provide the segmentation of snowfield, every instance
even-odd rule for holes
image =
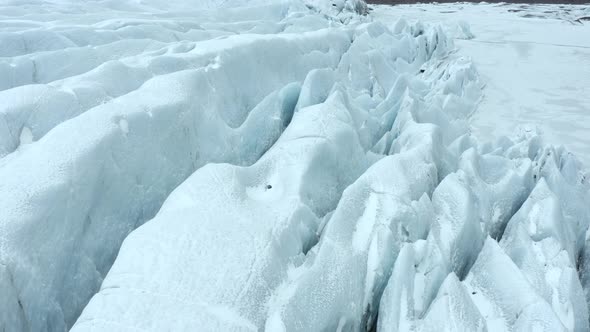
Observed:
[[[481,135],[483,118],[493,119],[491,127],[527,126],[527,117],[507,121],[501,106],[552,104],[524,97],[507,104],[496,96],[504,74],[522,80],[506,70],[494,77],[467,45],[478,40],[478,26],[411,12],[423,7],[378,7],[372,11],[360,0],[203,0],[142,0],[136,1],[11,0],[0,3],[0,329],[4,331],[491,331],[589,331],[590,271],[590,185],[581,162],[561,144],[560,132],[549,124],[549,136],[530,129]],[[570,147],[584,159],[589,138],[584,129],[587,112],[560,119],[582,143]],[[550,26],[569,20],[585,28],[583,7],[571,7],[568,15],[557,6]],[[487,23],[507,8],[493,5],[467,6],[469,13],[486,12]],[[563,96],[588,112],[585,85]],[[567,102],[555,104],[551,114],[561,114]]]
[[[519,131],[540,132],[552,144],[565,146],[583,162],[587,169],[590,165],[590,6],[504,4],[478,4],[459,3],[455,4],[425,4],[390,6],[377,6],[374,15],[377,20],[391,22],[402,18],[412,21],[418,19],[447,27],[448,35],[456,37],[455,42],[460,54],[472,58],[485,88],[485,93],[476,113],[470,118],[470,125],[473,135],[483,141],[492,141],[502,136],[510,136]],[[468,33],[461,27],[469,26]]]

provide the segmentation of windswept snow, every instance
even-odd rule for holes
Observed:
[[[489,140],[477,132],[477,118],[498,110],[488,69],[470,54],[466,39],[479,38],[478,24],[443,22],[430,16],[400,18],[403,7],[372,12],[361,0],[294,0],[120,1],[18,0],[0,4],[0,329],[7,331],[372,331],[543,331],[589,331],[590,251],[586,234],[590,221],[590,186],[577,158],[564,148],[545,144],[559,133],[544,137],[531,130]],[[572,13],[551,15],[576,23]],[[499,7],[480,5],[488,15]]]

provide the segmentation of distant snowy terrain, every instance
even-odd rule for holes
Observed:
[[[540,131],[552,144],[564,145],[582,161],[586,168],[590,168],[590,6],[503,4],[477,4],[460,3],[456,4],[424,4],[393,6],[378,6],[373,15],[380,21],[388,22],[403,18],[410,20],[418,19],[449,27],[460,53],[473,59],[485,88],[485,95],[470,122],[474,136],[487,141],[506,135],[512,135],[519,130]],[[458,28],[468,22],[472,38],[467,38]]]
[[[477,135],[478,118],[500,106],[488,70],[465,45],[477,30],[467,25],[413,13],[414,7],[380,8],[372,12],[359,0],[125,0],[11,0],[0,3],[0,330],[5,331],[435,331],[589,331],[590,245],[586,235],[590,221],[590,185],[577,158],[563,147],[549,145],[559,133],[545,137],[531,130],[512,131],[508,137]],[[497,127],[515,126],[520,121],[489,115]],[[566,95],[584,105],[585,94]]]

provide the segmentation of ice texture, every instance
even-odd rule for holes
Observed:
[[[564,148],[552,146],[538,132],[525,131],[484,143],[472,136],[470,122],[486,90],[472,59],[457,50],[454,40],[474,38],[467,24],[449,25],[403,19],[387,22],[376,19],[362,0],[309,0],[103,1],[39,0],[23,6],[19,0],[0,4],[0,317],[1,331],[390,331],[589,331],[590,269],[590,186],[578,160]]]

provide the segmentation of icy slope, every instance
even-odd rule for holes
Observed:
[[[89,72],[45,85],[27,85],[4,91],[2,126],[6,135],[0,140],[9,153],[0,162],[0,195],[1,199],[0,238],[1,284],[8,289],[2,296],[0,310],[11,322],[1,322],[5,326],[16,324],[31,330],[62,330],[73,323],[90,297],[98,288],[114,259],[123,238],[132,230],[153,216],[169,193],[196,169],[209,162],[230,162],[241,165],[252,164],[276,140],[290,120],[298,99],[300,85],[310,70],[317,68],[335,68],[350,45],[350,33],[343,29],[320,29],[315,31],[293,34],[232,34],[225,39],[171,42],[153,53],[145,52],[138,56],[104,63]],[[245,10],[244,19],[254,19],[255,15],[263,16],[255,25],[264,25],[265,15],[284,28],[300,18],[292,17],[279,21],[293,6],[306,12],[307,8],[296,3]],[[158,37],[162,30],[143,26],[140,30],[152,38]],[[75,16],[66,15],[63,19],[72,20],[70,31],[78,29]],[[95,30],[98,35],[110,29],[103,27]],[[326,19],[317,19],[324,26],[330,25]],[[120,32],[119,23],[111,28]],[[10,32],[21,38],[24,33]]]
[[[541,138],[529,134],[482,144],[470,137],[468,122],[481,97],[481,82],[471,60],[457,55],[447,27],[401,20],[387,25],[362,15],[367,9],[361,1],[201,1],[72,1],[31,1],[25,11],[17,1],[1,5],[0,60],[0,221],[0,328],[9,331],[101,331],[164,330],[243,331],[422,330],[510,330],[542,328],[584,331],[588,329],[588,273],[590,262],[585,234],[590,220],[590,189],[575,160],[567,151],[544,145]]]
[[[109,329],[120,327],[158,330],[172,323],[175,329],[189,330],[204,326],[206,330],[229,329],[262,329],[267,319],[267,304],[279,286],[287,281],[292,267],[303,263],[306,253],[316,242],[329,212],[335,209],[344,189],[356,179],[378,156],[368,153],[392,127],[398,109],[409,106],[407,92],[410,78],[395,71],[417,71],[424,61],[436,54],[445,54],[446,43],[437,43],[439,30],[411,39],[393,35],[377,23],[353,27],[353,42],[334,71],[311,72],[303,83],[301,95],[292,122],[274,146],[255,164],[247,168],[225,165],[210,165],[200,169],[172,193],[156,217],[128,237],[121,250],[118,258],[101,289],[82,314],[73,330],[90,328]],[[440,154],[437,133],[434,128],[423,128],[433,131],[433,138],[407,137],[414,142],[390,149],[417,149],[416,161],[424,160],[424,171],[414,173],[427,186],[434,186],[439,177],[432,156]],[[368,91],[382,89],[377,76],[371,72],[373,66],[379,66],[398,78],[394,83],[383,80],[383,85],[392,92],[386,96],[370,95]],[[397,58],[399,66],[383,56],[407,44],[409,52],[408,58]],[[317,313],[326,328],[338,326],[339,317],[329,318]],[[369,227],[369,234],[360,235],[359,250],[365,251],[372,233]],[[333,219],[340,215],[335,212],[321,238],[326,240],[332,231]],[[323,97],[307,98],[303,91],[327,91]],[[422,197],[422,205],[428,200],[425,190],[416,190],[416,200]],[[199,315],[186,315],[183,308],[187,305],[199,311]],[[363,305],[359,303],[360,312],[354,324],[360,325]],[[364,292],[364,285],[355,285],[349,290]],[[267,324],[284,324],[272,317]],[[141,320],[150,311],[161,313]],[[334,263],[345,269],[349,262]],[[404,181],[409,187],[413,182],[411,178]],[[375,287],[384,287],[384,278]],[[348,201],[346,192],[340,201]],[[420,85],[422,94],[428,88]],[[418,144],[426,138],[425,147]],[[132,271],[147,271],[139,275]],[[426,40],[433,42],[428,49]],[[391,108],[382,106],[392,102]],[[353,264],[353,275],[358,268]],[[373,223],[369,214],[368,222]]]

